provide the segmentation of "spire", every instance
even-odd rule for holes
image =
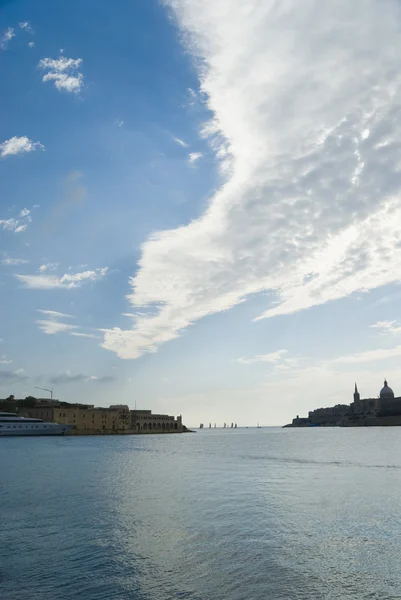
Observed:
[[[358,393],[357,385],[355,382],[355,393]]]
[[[388,387],[388,384],[386,378],[384,381],[384,387]]]
[[[358,391],[357,385],[355,382],[355,389],[353,397],[354,395],[354,402],[356,402],[360,400],[360,395]]]

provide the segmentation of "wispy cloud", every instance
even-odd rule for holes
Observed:
[[[40,313],[48,316],[54,318],[76,318],[72,316],[73,315],[62,313],[57,311],[45,309],[37,309],[37,312],[41,312]]]
[[[330,364],[356,364],[374,362],[381,360],[388,360],[394,357],[401,356],[401,345],[392,348],[384,349],[376,349],[350,355],[343,356],[332,360]]]
[[[64,323],[51,319],[46,320],[36,320],[36,324],[38,325],[40,330],[44,333],[49,335],[53,335],[64,332],[68,332],[75,329],[78,329],[78,326]]]
[[[26,208],[23,208],[20,212],[20,217],[25,219],[30,222],[32,221],[32,219],[30,215],[30,210]]]
[[[112,376],[107,376],[99,377],[91,375],[87,375],[80,373],[76,374],[72,374],[71,371],[66,371],[66,372],[52,377],[49,379],[50,383],[55,384],[80,383],[79,382],[89,383],[87,382],[106,383],[110,383],[116,379]]]
[[[28,47],[32,48],[35,47],[35,42],[31,41],[28,43]]]
[[[237,362],[244,364],[263,363],[267,363],[274,364],[281,361],[288,352],[288,350],[283,349],[268,354],[260,355],[256,355],[252,357],[247,358],[243,357],[237,359]]]
[[[76,337],[80,337],[92,339],[99,339],[99,336],[95,335],[95,334],[79,332],[71,332],[71,335]]]
[[[8,27],[8,28],[0,38],[0,48],[4,50],[6,50],[9,42],[16,35],[15,32],[14,28],[10,27]]]
[[[56,88],[60,91],[65,91],[71,93],[79,93],[84,85],[84,79],[83,75],[79,70],[82,64],[82,58],[74,59],[61,56],[57,59],[47,58],[42,59],[37,66],[43,70],[47,71],[42,79],[43,82],[52,81],[54,82]]]
[[[270,290],[261,319],[289,314],[401,280],[401,217],[400,194],[401,84],[398,61],[401,45],[396,2],[378,2],[374,0],[338,0],[317,5],[316,1],[251,2],[245,11],[242,3],[220,0],[218,9],[208,0],[169,0],[188,47],[199,66],[199,88],[212,117],[202,130],[224,169],[225,182],[209,200],[205,213],[185,226],[155,234],[145,241],[129,299],[134,307],[159,306],[157,315],[135,319],[132,329],[106,331],[103,345],[123,358],[135,358],[180,335],[192,323],[207,315],[230,309],[250,295]]]
[[[39,142],[34,142],[26,136],[19,137],[15,136],[1,143],[0,144],[0,158],[4,158],[8,156],[15,155],[19,155],[37,150],[43,150],[45,149],[44,145]]]
[[[47,264],[42,264],[39,268],[39,272],[42,273],[50,271],[53,271],[57,269],[59,265],[59,263],[45,263]]]
[[[383,334],[401,335],[401,325],[394,320],[395,321],[379,321],[374,324],[373,324],[369,327],[380,330]]]
[[[79,287],[87,282],[96,281],[104,277],[108,271],[108,267],[105,267],[73,274],[68,273],[59,277],[55,275],[27,275],[17,274],[14,276],[26,286],[26,287],[34,289],[52,289],[56,288],[65,289],[70,289]]]
[[[30,210],[23,208],[20,212],[17,218],[0,219],[0,227],[4,230],[12,232],[17,234],[25,231],[28,225],[32,220],[30,214]]]
[[[187,148],[188,146],[188,144],[181,139],[179,138],[173,138],[176,143],[182,147]]]
[[[28,260],[20,258],[6,257],[1,261],[3,265],[11,266],[24,264],[28,264],[29,262]]]
[[[8,359],[6,355],[4,355],[0,357],[0,364],[12,364],[14,360]]]
[[[60,319],[67,319],[76,318],[72,315],[48,309],[37,309],[38,312],[46,316],[46,319],[40,319],[35,321],[41,331],[48,335],[53,335],[61,333],[66,333],[72,336],[85,338],[100,339],[96,334],[79,331],[81,327],[73,324],[60,321]]]
[[[32,27],[29,21],[23,21],[25,22],[20,22],[19,25],[20,28],[25,31],[31,33],[33,32]]]
[[[20,224],[19,220],[12,218],[8,218],[10,219],[0,219],[0,227],[5,230],[10,231],[14,233],[20,233],[26,230],[27,226],[27,224]]]
[[[193,152],[188,155],[188,162],[192,165],[193,165],[200,160],[203,156],[204,155],[200,152]]]
[[[0,385],[5,385],[16,382],[26,381],[28,378],[25,373],[23,369],[16,369],[14,370],[0,370]]]

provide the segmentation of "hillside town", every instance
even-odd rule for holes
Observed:
[[[33,419],[41,419],[45,422],[72,425],[71,433],[76,435],[107,434],[160,434],[181,433],[189,430],[183,425],[181,415],[176,417],[163,414],[153,414],[151,410],[132,410],[126,405],[119,404],[111,405],[107,408],[84,404],[63,402],[55,399],[36,398],[32,396],[22,399],[15,399],[13,395],[5,399],[0,399],[0,412],[16,413],[20,416]]]
[[[371,426],[401,426],[401,397],[395,397],[393,390],[389,387],[386,379],[382,388],[377,398],[371,398],[361,399],[356,383],[354,388],[353,401],[351,404],[339,404],[331,407],[323,408],[319,408],[308,413],[308,417],[294,417],[293,422],[283,427],[308,427],[319,426],[348,427]]]

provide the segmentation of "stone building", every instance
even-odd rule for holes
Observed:
[[[380,392],[380,396],[377,402],[377,416],[380,417],[397,416],[401,415],[401,397],[395,397],[392,389],[388,385],[385,379],[384,385]]]
[[[152,414],[152,410],[131,410],[131,429],[138,433],[167,433],[182,432],[183,430],[182,421],[182,417],[180,414],[176,419],[172,416],[156,414]]]
[[[19,408],[19,414],[26,417],[43,419],[45,421],[76,425],[76,433],[109,433],[121,433],[125,432],[145,434],[154,433],[176,433],[184,431],[181,415],[176,418],[170,415],[152,414],[152,410],[131,410],[125,405],[112,405],[107,408],[96,408],[92,405],[58,403],[58,406],[38,406],[30,408]]]
[[[377,414],[378,399],[374,398],[361,399],[356,382],[353,396],[354,400],[350,405],[348,415],[354,415],[358,417],[365,416],[373,416]]]
[[[84,408],[80,407],[60,407],[54,410],[54,414],[53,421],[60,423],[75,424],[77,431],[96,431],[100,432],[104,431],[111,432],[122,432],[131,429],[130,412],[128,406],[123,406],[104,408],[100,408],[88,407]]]
[[[310,424],[315,425],[330,426],[335,426],[340,424],[350,406],[346,405],[336,405],[332,407],[320,408],[315,410],[308,413],[308,420]]]
[[[367,426],[401,426],[401,397],[395,397],[393,390],[389,387],[386,380],[378,398],[369,398],[361,399],[356,383],[353,396],[353,402],[349,405],[337,405],[332,407],[322,408],[310,411],[307,418],[296,418],[286,427],[325,426],[342,426],[346,427]]]
[[[66,407],[69,409],[71,408],[85,410],[94,408],[94,405],[71,404],[61,403],[57,400],[53,405],[49,402],[45,405],[41,403],[34,407],[24,408],[19,408],[17,413],[21,416],[40,419],[50,422],[58,422],[56,417],[60,418],[60,414],[64,412]]]

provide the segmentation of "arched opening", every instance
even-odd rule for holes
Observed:
[[[157,426],[159,430],[160,428],[161,430],[161,423],[159,422]]]
[[[162,425],[163,430],[165,430],[166,427],[164,422]]]
[[[143,430],[147,430],[147,426],[148,427],[146,422],[145,424],[144,422],[143,426]]]
[[[149,423],[149,430],[152,430],[152,423]]]
[[[177,430],[178,428],[177,422],[175,422],[174,425],[174,429]]]

